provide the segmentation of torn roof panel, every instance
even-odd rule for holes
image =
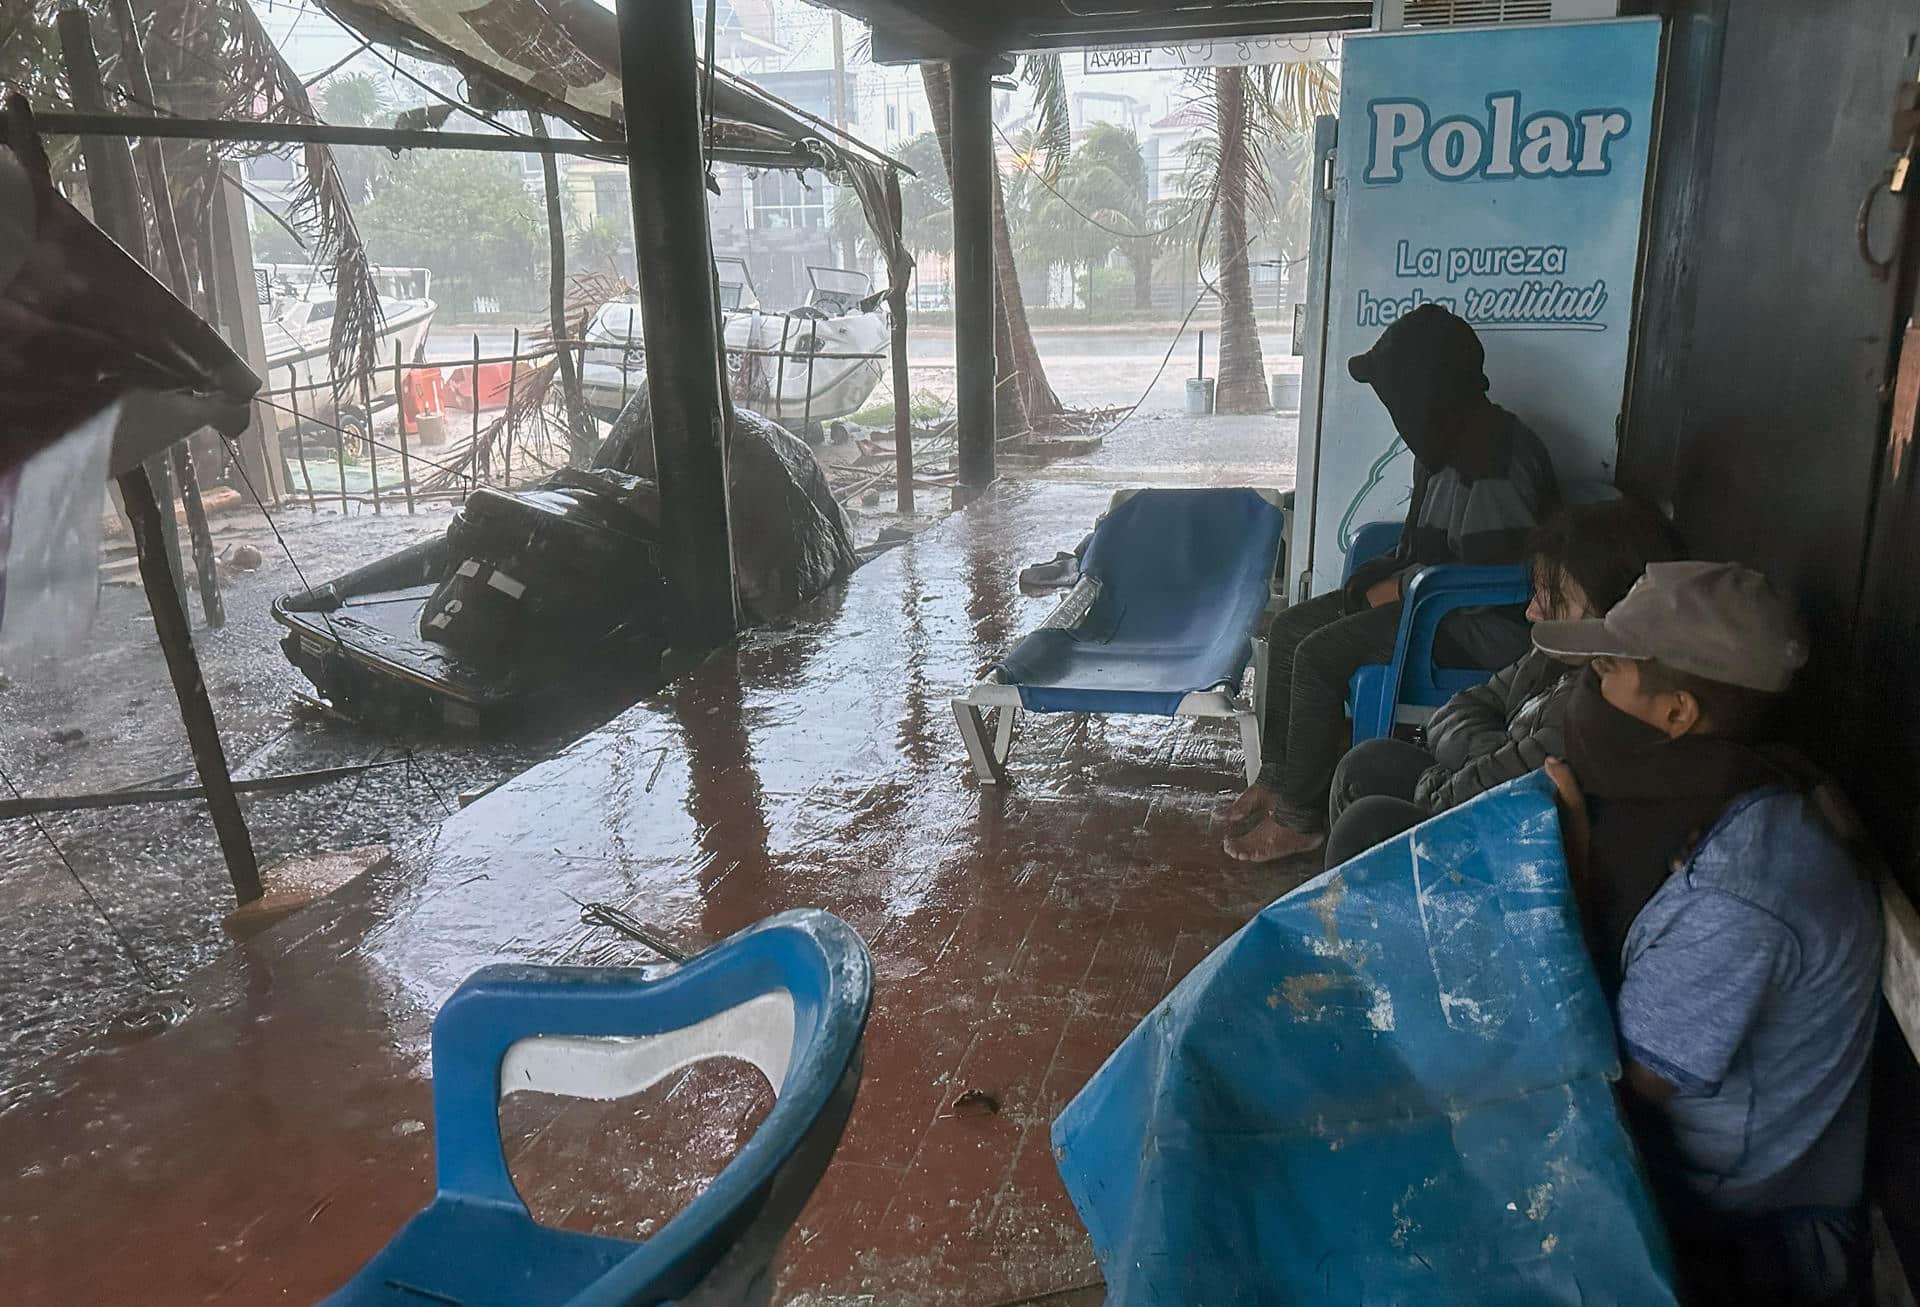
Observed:
[[[363,36],[446,63],[567,120],[591,138],[623,139],[618,25],[614,13],[594,0],[487,0],[475,7],[470,0],[319,0],[323,9]],[[851,162],[898,166],[870,146],[722,69],[713,76],[714,120],[712,155],[718,159],[775,166],[811,167],[838,172]]]
[[[141,422],[123,425],[109,469],[117,474],[207,425],[234,432],[243,427],[259,381],[223,338],[54,190],[36,144],[0,146],[0,472],[22,463],[115,401],[130,396],[140,402]],[[9,103],[9,140],[33,142],[24,100]]]

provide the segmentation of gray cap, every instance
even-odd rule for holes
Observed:
[[[1603,619],[1539,622],[1532,628],[1535,647],[1565,661],[1608,657],[1639,661],[1655,660],[1672,669],[1713,681],[1771,693],[1784,692],[1809,656],[1805,629],[1792,607],[1759,572],[1734,564],[1691,561],[1654,563]]]

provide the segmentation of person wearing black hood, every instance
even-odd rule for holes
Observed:
[[[1488,399],[1483,347],[1469,324],[1438,304],[1425,304],[1393,323],[1367,352],[1348,360],[1351,377],[1372,387],[1415,459],[1409,508],[1394,552],[1356,568],[1342,590],[1292,606],[1277,617],[1269,633],[1268,695],[1259,780],[1224,810],[1226,853],[1242,861],[1264,862],[1300,854],[1323,843],[1332,773],[1345,744],[1344,708],[1348,682],[1358,667],[1391,659],[1405,580],[1420,567],[1445,563],[1496,564],[1521,562],[1532,530],[1559,509],[1560,497],[1550,457],[1536,435],[1521,420]],[[1435,652],[1447,665],[1498,668],[1517,660],[1528,648],[1527,627],[1518,612],[1489,610],[1456,612],[1441,625]]]

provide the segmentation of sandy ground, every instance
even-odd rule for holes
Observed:
[[[275,596],[315,583],[444,530],[450,506],[423,504],[418,515],[287,508],[275,514],[299,573],[258,513],[236,512],[215,519],[216,549],[244,542],[261,549],[262,567],[227,578],[225,629],[195,631],[203,666],[235,775],[255,776],[400,757],[414,762],[303,792],[242,800],[262,862],[293,854],[420,838],[451,810],[459,793],[501,781],[596,723],[592,719],[551,722],[514,738],[402,737],[387,729],[294,713],[294,695],[311,688],[282,656],[268,606]],[[233,898],[203,804],[185,802],[0,822],[0,910],[7,924],[0,956],[0,1000],[12,1017],[0,1030],[0,1104],[34,1062],[81,1029],[115,1023],[135,1030],[177,1015],[179,980],[227,946],[220,922]],[[105,584],[91,638],[82,653],[55,664],[0,666],[0,767],[23,794],[69,794],[155,783],[191,783],[191,761],[143,593],[135,584]],[[1008,475],[1159,484],[1292,485],[1297,421],[1278,415],[1189,419],[1180,414],[1195,343],[1190,332],[1155,385],[1146,384],[1170,350],[1172,328],[1151,331],[1043,331],[1038,339],[1057,390],[1072,405],[1105,406],[1145,401],[1093,456],[1035,467],[1008,467]],[[915,391],[951,394],[951,338],[915,333]],[[854,507],[862,541],[895,521],[887,507]],[[945,494],[923,492],[919,528],[946,511]],[[1266,343],[1271,368],[1295,368],[1280,339]]]

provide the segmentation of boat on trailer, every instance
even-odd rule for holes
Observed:
[[[253,268],[267,362],[266,388],[271,391],[299,387],[297,406],[301,414],[356,430],[365,418],[359,385],[349,384],[336,412],[330,352],[338,299],[332,268],[306,265],[260,264]],[[437,305],[431,297],[431,272],[427,268],[373,268],[372,273],[380,310],[376,354],[379,364],[368,378],[366,399],[391,401],[396,393],[392,363],[397,349],[406,362],[421,362]]]
[[[734,398],[817,443],[824,425],[859,411],[885,372],[891,337],[891,318],[885,308],[885,291],[874,291],[867,273],[809,266],[810,291],[806,303],[783,312],[763,310],[744,261],[737,258],[718,258],[729,384]],[[598,309],[585,332],[581,388],[588,404],[603,418],[611,422],[644,374],[644,345],[637,298],[624,297]]]

